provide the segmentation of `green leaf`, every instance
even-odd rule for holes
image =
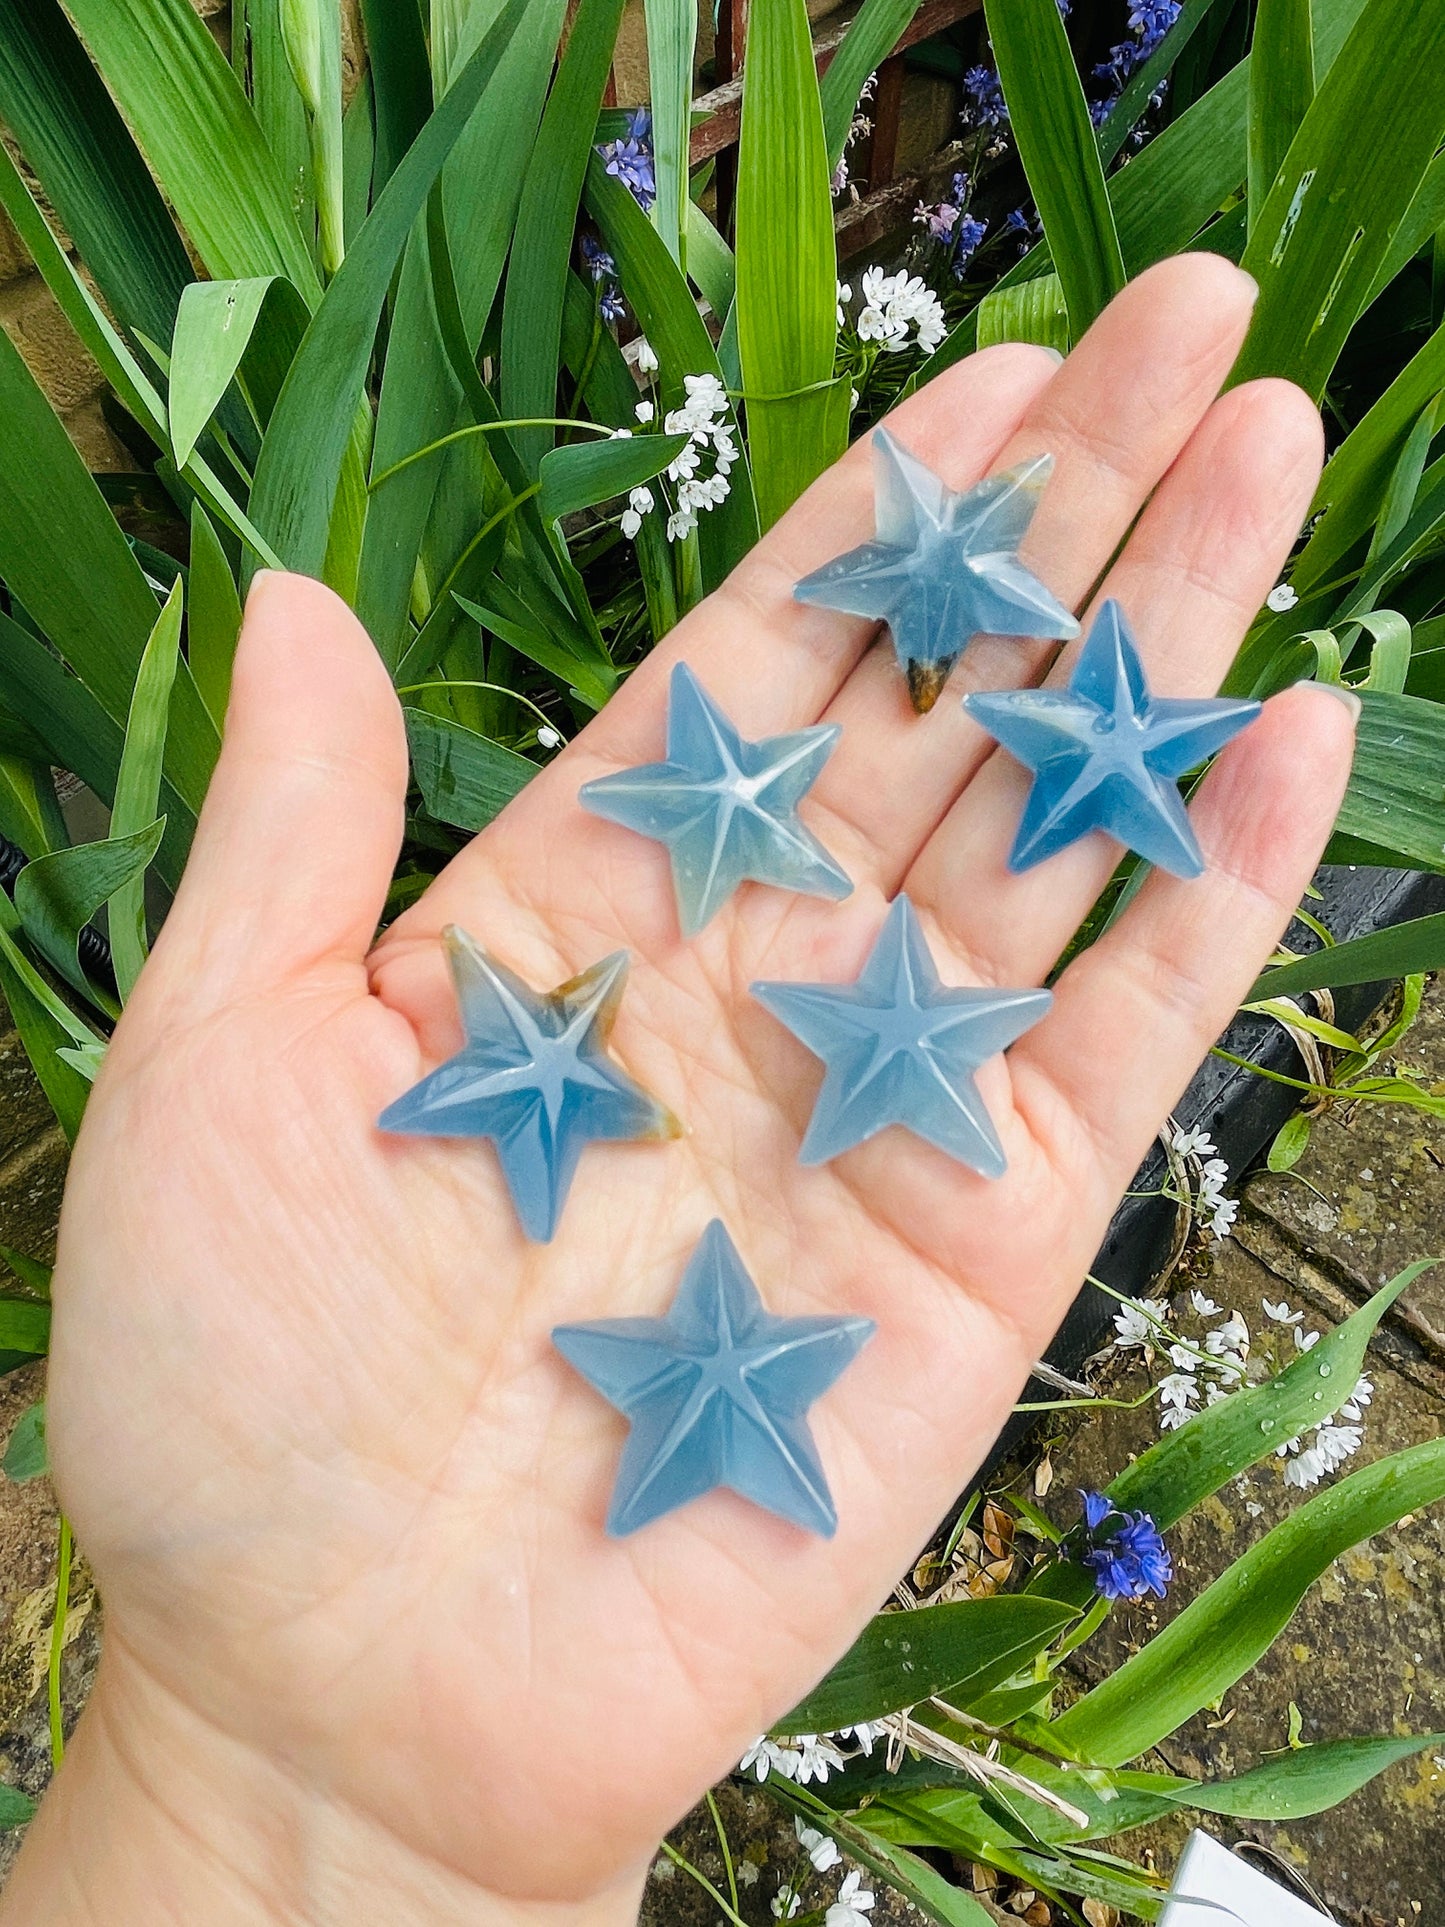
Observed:
[[[658,388],[662,413],[684,404],[684,375],[710,373],[723,380],[719,358],[685,281],[630,193],[606,172],[600,157],[594,155],[589,165],[585,194],[587,206],[617,264],[621,286],[659,360]],[[758,521],[748,462],[740,459],[730,472],[731,490],[722,505],[700,518],[700,539],[705,587],[716,588],[757,539]]]
[[[970,1699],[992,1691],[1044,1649],[1075,1615],[1072,1607],[1022,1595],[965,1601],[877,1615],[824,1680],[775,1729],[781,1733],[827,1732],[869,1721],[940,1694],[966,1711]]]
[[[1310,1117],[1301,1113],[1291,1118],[1280,1128],[1271,1144],[1267,1158],[1267,1167],[1271,1172],[1283,1173],[1295,1168],[1309,1146],[1312,1123]]]
[[[1445,1733],[1409,1736],[1357,1737],[1306,1745],[1278,1756],[1233,1779],[1197,1784],[1173,1797],[1172,1804],[1235,1817],[1280,1822],[1309,1817],[1337,1805],[1390,1766],[1430,1748],[1445,1745]]]
[[[52,1267],[5,1244],[0,1243],[0,1258],[32,1295],[48,1300],[51,1294]]]
[[[827,68],[820,86],[827,164],[830,177],[844,154],[863,84],[895,47],[918,10],[922,0],[864,0]]]
[[[84,992],[87,984],[76,954],[79,932],[114,895],[143,874],[159,846],[164,825],[158,820],[137,831],[67,848],[26,864],[15,881],[15,904],[27,936],[36,949],[66,981]]]
[[[499,60],[526,9],[527,0],[510,0],[387,184],[321,303],[290,369],[263,442],[251,498],[251,517],[291,568],[317,576],[325,563],[331,511],[386,294],[407,237],[447,156],[489,85]]]
[[[573,444],[550,450],[543,457],[540,470],[541,488],[539,499],[542,515],[553,520],[624,494],[658,475],[690,441],[688,434],[655,434]]]
[[[673,258],[685,266],[690,198],[688,188],[693,66],[698,18],[697,0],[644,0],[656,190],[651,219]]]
[[[1438,59],[1438,22],[1427,8],[1402,13],[1394,0],[1369,0],[1337,61],[1330,67],[1289,149],[1275,185],[1261,209],[1241,263],[1261,285],[1251,330],[1231,379],[1237,382],[1263,375],[1288,376],[1318,399],[1403,217],[1445,132],[1445,64]]]
[[[178,579],[152,630],[137,675],[114,797],[110,829],[112,840],[125,838],[154,820],[159,803],[170,704],[178,670],[183,591]],[[111,897],[109,932],[117,987],[123,1003],[128,999],[147,954],[144,890],[144,865],[126,878]],[[154,823],[157,846],[163,824]]]
[[[748,445],[761,525],[765,530],[846,447],[848,383],[834,378],[837,266],[827,153],[806,0],[771,0],[751,15],[744,72],[736,205],[738,338],[748,418]]]
[[[11,1828],[27,1824],[36,1812],[36,1802],[20,1790],[0,1782],[0,1828]]]
[[[219,278],[286,275],[312,303],[320,295],[316,270],[292,210],[290,196],[250,104],[212,36],[187,0],[72,0],[68,10],[208,270]]]
[[[1313,29],[1310,0],[1259,0],[1248,62],[1249,98],[1247,200],[1252,222],[1266,202],[1294,138],[1313,100],[1315,87]]]
[[[373,187],[378,194],[426,121],[432,106],[432,85],[422,14],[416,0],[361,0],[369,67],[372,76],[376,138]]]
[[[0,834],[15,844],[29,858],[45,855],[66,844],[67,838],[44,748],[30,728],[14,719],[0,720],[0,734],[24,735],[35,739],[27,743],[25,756],[0,752]]]
[[[1361,937],[1326,947],[1295,962],[1267,969],[1258,979],[1245,1002],[1254,1002],[1265,997],[1296,996],[1309,991],[1360,984],[1390,982],[1408,975],[1445,969],[1445,912],[1393,925]]]
[[[686,237],[688,272],[708,303],[719,323],[724,323],[732,310],[736,287],[736,261],[732,250],[701,208],[689,198],[686,219]]]
[[[8,1478],[17,1483],[28,1481],[48,1473],[45,1400],[41,1400],[31,1405],[21,1416],[13,1428],[0,1464]],[[0,1804],[0,1825],[7,1824],[4,1808]],[[0,1798],[13,1789],[0,1789]]]
[[[1308,1588],[1343,1552],[1445,1495],[1445,1440],[1435,1440],[1393,1455],[1364,1468],[1310,1499],[1258,1542],[1136,1654],[1052,1723],[1054,1737],[1077,1757],[1111,1767],[1144,1753],[1202,1708],[1213,1703],[1256,1664],[1290,1620]]]
[[[1379,847],[1417,868],[1445,871],[1445,737],[1440,706],[1417,697],[1387,694],[1364,688],[1351,777],[1336,824],[1336,834]]]
[[[429,813],[439,821],[473,833],[484,828],[538,771],[535,763],[452,720],[409,706],[404,714],[415,777]]]
[[[89,1093],[90,1081],[59,1055],[60,1050],[89,1042],[99,1048],[101,1042],[55,995],[15,941],[20,919],[8,899],[0,892],[0,995],[8,1006],[17,1031],[42,1088],[69,1142],[74,1142]]]
[[[51,1307],[28,1298],[0,1295],[0,1352],[26,1353],[32,1356],[43,1356],[48,1351],[51,1320]]]
[[[187,657],[192,677],[217,730],[222,729],[229,697],[231,672],[243,611],[229,563],[213,526],[198,502],[192,507],[188,578]]]
[[[193,275],[189,259],[164,202],[128,129],[57,0],[7,0],[0,7],[0,116],[12,132],[106,302],[123,327],[168,344],[181,291]]]
[[[1124,261],[1088,104],[1056,0],[985,0],[985,15],[1019,153],[1041,218],[1064,296],[1072,334],[1077,339],[1125,283]]]
[[[565,645],[546,633],[538,619],[500,577],[493,577],[478,593],[484,600],[480,602],[454,592],[456,605],[522,655],[560,678],[584,704],[599,711],[616,689],[618,679],[610,667],[578,655],[573,647]]]
[[[501,349],[501,407],[510,419],[553,415],[566,284],[578,205],[592,149],[595,128],[624,0],[580,0],[530,159],[517,216],[517,228],[526,245],[512,254],[504,300]],[[550,428],[515,430],[511,439],[530,478],[554,436]]]
[[[196,444],[238,370],[267,294],[275,283],[275,276],[254,279],[192,282],[182,294],[176,321],[169,366],[169,424],[172,453],[178,467],[184,469]]]
[[[995,289],[983,298],[977,309],[977,345],[980,349],[1000,342],[1019,341],[1050,347],[1066,355],[1071,345],[1069,316],[1058,275],[1050,273],[1016,286]]]

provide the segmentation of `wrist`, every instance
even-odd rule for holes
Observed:
[[[635,1927],[645,1870],[604,1893],[578,1900],[552,1902],[507,1898],[412,1848],[381,1825],[212,1726],[113,1654],[102,1666],[92,1698],[67,1750],[65,1764],[41,1806],[0,1901],[0,1927],[195,1927],[353,1927],[357,1920],[381,1920],[398,1927]]]

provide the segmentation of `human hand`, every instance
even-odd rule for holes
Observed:
[[[1194,883],[1154,874],[1122,919],[1062,974],[1051,1014],[979,1078],[1010,1167],[990,1183],[898,1129],[812,1170],[796,1158],[820,1067],[747,992],[754,979],[851,980],[901,888],[918,908],[947,983],[1039,984],[1111,874],[1118,851],[1097,836],[1020,877],[1005,868],[1028,778],[960,710],[961,694],[1042,674],[1047,646],[979,641],[924,721],[869,625],[792,602],[793,581],[872,530],[869,452],[856,446],[632,677],[610,706],[371,948],[402,829],[406,750],[383,665],[340,602],[304,579],[261,577],[249,602],[223,750],[182,890],[107,1057],[77,1148],[61,1229],[49,1415],[57,1484],[106,1601],[106,1653],[94,1705],[10,1896],[35,1895],[73,1784],[135,1785],[213,1870],[211,1920],[331,1921],[385,1891],[372,1920],[627,1919],[658,1836],[845,1648],[982,1459],[1074,1293],[1147,1143],[1279,937],[1332,825],[1351,755],[1348,709],[1315,689],[1289,691],[1223,756],[1192,810],[1209,869]],[[897,437],[956,488],[1044,449],[1058,458],[1024,555],[1065,603],[1119,597],[1162,694],[1212,694],[1306,514],[1322,458],[1319,418],[1297,389],[1265,381],[1216,397],[1248,324],[1253,284],[1207,255],[1169,261],[1129,286],[1061,368],[1038,348],[994,347],[951,369],[889,418]],[[704,1225],[722,1217],[773,1312],[867,1314],[879,1333],[811,1418],[841,1522],[827,1543],[718,1492],[620,1542],[601,1531],[625,1423],[554,1354],[554,1323],[663,1310]],[[439,933],[455,921],[541,989],[626,946],[635,963],[613,1042],[619,1058],[690,1130],[673,1146],[590,1146],[551,1245],[525,1242],[488,1145],[385,1138],[376,1115],[461,1041]],[[682,657],[750,738],[830,719],[844,735],[802,813],[857,884],[841,905],[749,886],[691,943],[679,938],[665,851],[578,808],[580,783],[661,753],[668,670]]]

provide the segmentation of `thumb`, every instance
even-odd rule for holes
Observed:
[[[221,753],[203,808],[191,855],[148,975],[179,992],[188,1003],[212,1006],[296,980],[328,962],[362,962],[380,916],[403,831],[408,758],[400,709],[382,660],[356,617],[330,589],[304,576],[265,571],[253,579],[237,649]]]

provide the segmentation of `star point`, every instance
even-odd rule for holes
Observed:
[[[897,897],[859,977],[850,985],[755,982],[751,992],[825,1064],[825,1076],[798,1156],[806,1164],[826,1162],[891,1125],[900,1124],[988,1178],[1002,1176],[1008,1160],[975,1084],[973,1072],[1043,1018],[1053,1000],[1048,990],[949,988],[942,983],[909,898]]]
[[[851,880],[799,818],[798,807],[819,776],[841,733],[837,725],[821,725],[755,741],[743,738],[684,663],[671,672],[666,761],[627,769],[585,784],[578,795],[584,809],[664,844],[670,856],[680,926],[685,936],[696,936],[745,880],[837,900],[851,893]]]
[[[721,1485],[798,1526],[830,1538],[836,1528],[836,1511],[806,1418],[808,1407],[832,1385],[875,1330],[872,1321],[859,1316],[782,1318],[768,1313],[723,1224],[713,1219],[693,1253],[670,1311],[663,1317],[620,1318],[557,1326],[551,1337],[560,1354],[631,1422],[606,1520],[609,1536],[624,1536]]]
[[[1183,878],[1202,874],[1204,859],[1177,787],[1177,779],[1225,745],[1260,713],[1260,703],[1222,699],[1167,699],[1151,694],[1138,648],[1121,605],[1111,599],[1101,607],[1065,689],[1029,688],[973,694],[963,699],[966,710],[1035,776],[1009,861],[1011,870],[1022,872],[1098,829],[1157,866]]]
[[[625,986],[629,960],[626,951],[613,954],[546,994],[537,993],[455,925],[443,935],[466,1038],[463,1048],[387,1107],[377,1128],[397,1135],[491,1138],[524,1232],[536,1242],[552,1239],[584,1146],[591,1141],[657,1140],[678,1136],[682,1128],[670,1111],[639,1086],[606,1051]]]
[[[955,492],[881,427],[873,431],[876,537],[803,578],[793,589],[797,600],[888,623],[916,712],[931,710],[959,656],[976,636],[987,633],[1020,638],[1067,640],[1079,633],[1075,619],[1017,555],[1054,464],[1047,453],[984,480],[966,492]]]

